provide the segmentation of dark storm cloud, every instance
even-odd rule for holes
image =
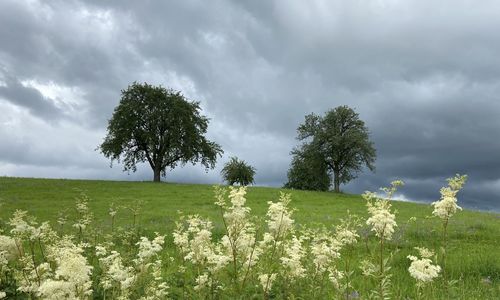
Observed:
[[[0,86],[0,97],[15,104],[28,109],[33,115],[41,117],[41,118],[50,120],[57,119],[61,113],[60,109],[49,99],[45,97],[35,88],[24,86],[17,80],[13,78],[9,78],[4,82],[4,86]]]
[[[5,113],[0,116],[0,137],[9,142],[9,148],[0,149],[0,171],[12,175],[31,175],[65,177],[147,179],[150,175],[146,167],[130,178],[120,174],[119,165],[110,170],[106,161],[94,149],[104,137],[106,122],[119,100],[121,90],[135,80],[170,86],[181,90],[191,99],[201,101],[204,112],[212,118],[208,136],[221,144],[226,153],[216,170],[205,173],[201,167],[188,167],[170,172],[167,178],[176,181],[219,182],[220,165],[231,155],[237,155],[257,167],[257,184],[279,186],[285,181],[290,159],[289,152],[297,143],[295,130],[309,112],[321,113],[338,105],[346,104],[356,109],[371,131],[378,153],[376,174],[366,173],[344,188],[350,192],[373,190],[397,177],[408,181],[402,192],[406,198],[424,201],[436,200],[445,178],[458,172],[469,174],[470,180],[463,193],[464,206],[500,210],[500,55],[500,41],[496,28],[500,28],[500,5],[494,1],[484,1],[479,4],[468,1],[310,1],[211,1],[209,6],[205,1],[74,1],[1,1],[0,6],[0,71],[0,107]],[[78,174],[77,168],[87,168],[85,174]],[[47,138],[52,146],[43,146]]]

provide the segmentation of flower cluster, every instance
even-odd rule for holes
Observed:
[[[87,259],[83,254],[84,250],[82,246],[76,245],[67,237],[66,237],[48,248],[48,259],[54,262],[56,267],[53,273],[49,274],[45,280],[40,283],[37,293],[42,299],[85,299],[92,294],[91,284],[92,284],[90,277],[93,267],[89,265]]]
[[[100,266],[103,272],[100,283],[105,292],[111,289],[117,297],[126,298],[130,295],[130,289],[136,278],[135,272],[133,267],[129,266],[128,267],[124,266],[122,258],[120,253],[114,250],[108,251],[105,246],[98,245],[100,246],[96,246],[96,255],[98,258]]]
[[[245,272],[256,264],[259,258],[261,252],[257,245],[255,224],[249,219],[250,208],[245,206],[246,200],[246,187],[235,188],[231,187],[229,193],[229,201],[231,205],[225,206],[220,206],[223,211],[222,216],[224,224],[227,233],[222,237],[221,242],[222,249],[225,255],[229,257],[235,267],[234,273],[237,274],[239,272],[238,265],[244,269],[243,272]]]
[[[73,224],[79,231],[65,236],[61,227],[67,222],[67,218],[59,218],[60,232],[56,233],[48,222],[39,223],[25,211],[17,210],[8,222],[0,222],[8,225],[6,230],[0,229],[0,287],[0,299],[18,296],[33,299],[88,299],[92,298],[157,300],[162,299],[219,299],[263,296],[263,298],[300,298],[307,289],[307,299],[350,299],[360,297],[386,299],[391,298],[391,252],[398,240],[392,241],[397,225],[390,201],[403,181],[393,181],[389,187],[383,188],[384,196],[369,192],[362,194],[367,201],[368,218],[364,220],[348,212],[333,226],[302,227],[294,221],[290,194],[281,193],[277,201],[269,201],[265,220],[252,217],[247,203],[245,187],[215,188],[216,205],[220,211],[221,222],[215,223],[198,215],[180,216],[172,233],[174,249],[164,249],[170,244],[167,236],[158,233],[144,236],[136,223],[140,205],[131,210],[134,217],[132,229],[113,228],[113,221],[119,207],[111,205],[108,213],[111,218],[111,233],[104,235],[89,225],[96,225],[88,206],[89,198],[83,194],[77,200],[77,217]],[[441,275],[446,280],[444,259],[439,261],[442,268],[433,262],[434,253],[426,248],[416,248],[420,254],[406,256],[410,260],[409,275],[416,280],[417,294],[430,282]],[[441,200],[434,203],[434,215],[443,218],[446,230],[447,220],[457,210],[456,195],[466,181],[466,176],[457,176],[448,180],[448,187],[441,189]],[[363,234],[364,245],[359,245],[362,223],[368,225],[365,233],[374,232],[375,239],[371,234]],[[368,278],[365,284],[359,284],[358,266]],[[360,256],[365,247],[367,256]]]
[[[449,186],[441,188],[440,192],[441,196],[441,200],[431,203],[434,207],[433,214],[434,215],[444,220],[446,220],[456,213],[457,210],[463,209],[457,205],[457,201],[456,194],[461,190],[467,179],[467,175],[461,175],[457,174],[455,177],[447,179]]]
[[[395,219],[395,215],[390,211],[391,206],[390,202],[387,200],[379,198],[372,192],[365,192],[363,196],[367,201],[367,206],[370,216],[371,217],[367,219],[366,224],[371,226],[377,237],[388,240],[392,239],[392,234],[394,233],[394,229],[397,225]]]
[[[439,273],[441,270],[440,266],[432,264],[432,260],[430,258],[434,255],[433,252],[425,248],[416,248],[420,254],[420,258],[412,255],[408,255],[408,259],[412,262],[408,270],[410,274],[417,282],[417,284],[425,284],[432,281],[434,279],[439,276]]]
[[[288,205],[291,201],[290,194],[288,194],[281,192],[279,201],[275,202],[269,201],[268,204],[267,221],[268,229],[270,234],[275,238],[279,237],[282,234],[287,232],[293,227],[294,221],[291,216],[293,212],[288,209]]]
[[[228,255],[223,254],[220,245],[215,245],[212,241],[212,231],[213,227],[210,221],[201,219],[198,215],[190,216],[185,220],[182,216],[181,220],[186,222],[177,222],[176,227],[173,233],[174,244],[176,245],[179,251],[183,256],[183,260],[188,261],[194,264],[207,267],[210,272],[212,273],[216,272],[228,264],[231,259]],[[200,278],[200,280],[205,283],[204,278]]]
[[[280,258],[281,262],[282,263],[289,278],[292,279],[301,278],[305,276],[306,269],[304,267],[301,261],[305,256],[305,250],[300,239],[293,235],[292,238],[287,244],[284,248],[284,256]]]
[[[276,279],[277,274],[275,273],[271,273],[273,274],[262,274],[258,276],[258,278],[262,287],[264,291],[270,290],[272,287],[273,283]]]

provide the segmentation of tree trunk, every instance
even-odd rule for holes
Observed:
[[[159,167],[155,167],[154,170],[154,177],[153,181],[156,182],[160,182],[161,180],[161,169]]]
[[[334,192],[339,193],[340,193],[340,182],[339,173],[341,172],[337,171],[334,171]]]

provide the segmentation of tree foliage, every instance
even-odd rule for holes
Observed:
[[[335,192],[340,192],[340,184],[344,184],[357,177],[365,166],[373,172],[376,155],[376,151],[373,144],[369,138],[369,132],[363,121],[359,119],[359,115],[352,109],[347,106],[340,106],[326,112],[324,116],[319,116],[313,113],[305,117],[305,122],[298,127],[298,140],[303,141],[305,145],[320,156],[323,162],[327,167],[329,172],[333,174],[333,183]]]
[[[207,130],[209,119],[201,115],[199,102],[189,101],[179,92],[159,86],[154,86],[147,84],[132,83],[126,90],[122,90],[121,100],[108,124],[107,135],[100,147],[101,152],[112,161],[122,161],[126,172],[130,170],[136,172],[137,164],[147,161],[154,172],[154,181],[160,181],[160,176],[165,175],[167,167],[173,169],[179,164],[183,165],[189,162],[195,164],[199,162],[207,169],[215,167],[217,156],[223,153],[221,147],[217,144],[208,140],[204,136]]]
[[[313,148],[306,144],[299,148],[294,149],[291,154],[293,155],[291,166],[288,172],[288,180],[284,187],[287,188],[305,190],[313,190],[326,191],[329,189],[331,180],[327,165],[320,153]]]
[[[256,171],[255,168],[246,163],[244,160],[240,160],[236,157],[231,157],[229,162],[225,164],[221,172],[223,179],[230,185],[237,183],[241,186],[245,186],[254,183],[254,176]]]

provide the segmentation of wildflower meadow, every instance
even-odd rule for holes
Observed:
[[[399,190],[404,188],[404,182],[397,179],[379,191],[365,192],[362,196],[348,195],[332,198],[330,193],[312,193],[289,190],[198,186],[189,192],[181,192],[189,186],[165,185],[161,187],[171,192],[156,195],[171,206],[163,216],[160,203],[148,204],[152,190],[122,190],[122,194],[137,197],[126,200],[113,194],[113,188],[97,181],[79,190],[73,189],[78,183],[54,181],[52,190],[37,191],[37,181],[4,178],[0,214],[0,298],[13,299],[496,299],[500,297],[499,214],[462,211],[460,204],[460,191],[466,183],[468,176],[456,175],[439,191],[440,197],[430,205],[399,202],[393,199]],[[56,201],[50,198],[59,190],[62,194],[74,195],[76,199]],[[102,201],[94,202],[91,187],[103,191]],[[22,198],[16,198],[4,187],[16,188]],[[41,199],[36,203],[26,200],[31,196]],[[318,195],[329,198],[323,202],[316,199]],[[194,201],[183,199],[190,193]]]

